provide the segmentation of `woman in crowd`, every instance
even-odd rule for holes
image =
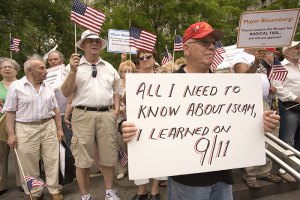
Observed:
[[[146,188],[146,184],[149,183],[149,179],[144,179],[136,180],[134,181],[137,186],[138,184],[138,191],[136,195],[131,199],[134,200],[149,200],[147,199],[154,200],[160,200],[160,196],[158,188],[159,188],[159,180],[166,180],[166,177],[162,177],[160,178],[153,179],[153,180],[151,188],[151,194],[149,199],[148,197],[148,193]],[[156,60],[157,58],[157,54],[155,50],[151,52],[144,50],[138,50],[137,53],[138,62],[139,68],[137,72],[138,73],[154,73]]]
[[[129,60],[124,60],[120,65],[118,71],[120,76],[121,82],[122,92],[120,95],[120,113],[118,119],[118,124],[126,119],[126,104],[125,100],[126,77],[126,73],[134,73],[136,70],[136,68],[133,62]],[[128,166],[126,163],[121,164],[119,161],[116,166],[117,179],[119,180],[123,179],[126,175],[127,174]],[[127,144],[123,142],[122,137],[119,133],[118,135],[118,152],[121,150],[125,150],[123,151],[127,152]]]
[[[19,65],[16,61],[8,58],[3,58],[1,59],[0,60],[0,75],[2,76],[2,80],[0,83],[0,104],[1,110],[0,114],[1,118],[4,114],[2,111],[2,108],[4,104],[9,86],[11,85],[11,83],[18,79],[16,77],[20,66]],[[7,181],[8,163],[9,147],[6,142],[6,133],[5,129],[2,129],[0,133],[0,195],[6,191],[7,187]],[[18,187],[22,192],[24,190],[23,189],[21,185],[20,180],[19,172],[17,162],[16,163],[15,167],[16,171],[16,183]],[[4,116],[1,120],[5,120]],[[2,121],[0,122],[6,124],[4,123],[6,122]]]

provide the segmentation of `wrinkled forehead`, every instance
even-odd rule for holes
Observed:
[[[48,59],[50,59],[53,58],[51,59],[56,58],[60,58],[60,55],[56,52],[51,52],[50,54],[49,52]]]

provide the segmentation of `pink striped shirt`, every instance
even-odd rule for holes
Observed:
[[[23,78],[12,83],[9,88],[4,106],[5,111],[16,111],[16,122],[33,122],[38,121],[52,117],[55,115],[53,109],[58,107],[55,97],[53,88],[47,83],[43,83],[40,88],[38,92],[34,89],[33,85],[29,81],[25,75]]]

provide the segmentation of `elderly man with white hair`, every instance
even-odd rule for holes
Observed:
[[[300,61],[300,41],[293,41],[291,45],[282,49],[285,58],[282,62],[282,65],[286,67],[288,71],[287,78],[283,81],[272,81],[272,85],[276,88],[277,92],[276,95],[279,100],[278,105],[279,109],[280,121],[279,138],[291,146],[300,151]],[[290,181],[294,182],[296,180],[286,174],[287,173],[280,169],[279,173],[282,177]]]
[[[48,84],[44,82],[47,74],[46,66],[41,57],[34,55],[27,60],[24,64],[24,70],[26,74],[22,79],[15,81],[10,85],[4,106],[6,113],[6,126],[8,137],[7,143],[12,148],[16,148],[19,156],[21,166],[25,176],[30,176],[37,180],[40,180],[39,167],[39,161],[42,156],[44,162],[46,178],[49,192],[52,200],[63,200],[63,196],[61,192],[62,187],[59,183],[59,140],[63,139],[63,134],[59,109],[56,101],[52,87]],[[30,200],[42,200],[43,190],[42,186],[30,188],[22,178],[22,185],[26,193],[31,195]]]
[[[61,88],[64,95],[68,97],[73,94],[73,100],[72,105],[74,108],[72,115],[72,122],[73,136],[71,142],[71,149],[75,159],[76,173],[77,181],[82,195],[81,200],[90,200],[91,196],[89,192],[89,169],[93,164],[95,151],[93,150],[96,143],[100,163],[102,167],[103,178],[106,191],[105,200],[120,200],[113,188],[113,183],[114,167],[117,161],[117,120],[119,113],[119,94],[121,93],[120,80],[118,73],[113,66],[99,57],[100,50],[105,48],[107,44],[106,40],[100,38],[98,34],[88,30],[82,33],[81,38],[75,45],[84,51],[84,54],[81,58],[80,55],[75,53],[71,55],[70,63],[65,69],[64,74],[66,78]]]

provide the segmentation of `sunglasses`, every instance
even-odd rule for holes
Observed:
[[[94,64],[92,64],[92,76],[94,79],[97,75],[97,72],[96,65]]]
[[[205,47],[209,47],[211,43],[212,44],[215,46],[216,46],[216,41],[214,40],[208,40],[202,39],[204,40],[197,40],[187,43],[189,44],[194,43],[198,43]]]
[[[147,55],[149,56],[144,56],[138,57],[139,62],[140,61],[144,61],[146,58],[146,62],[147,61],[153,57],[152,55]]]

